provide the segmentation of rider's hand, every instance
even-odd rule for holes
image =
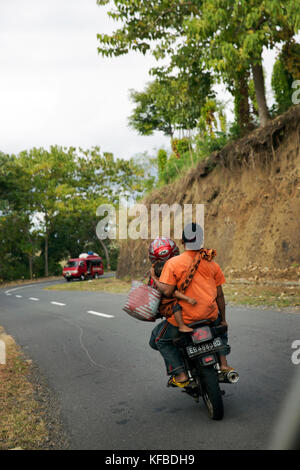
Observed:
[[[154,267],[151,267],[150,272],[150,274],[151,278],[155,280],[156,278],[157,280],[157,276],[156,276],[154,271]]]
[[[226,326],[228,329],[228,324],[226,320],[221,320],[220,325],[221,326]]]
[[[188,300],[188,303],[192,305],[196,305],[197,303],[197,301],[195,299],[191,298]]]

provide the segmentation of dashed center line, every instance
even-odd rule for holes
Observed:
[[[115,316],[113,315],[108,314],[91,310],[90,310],[86,312],[88,313],[97,316],[105,318],[115,318]],[[11,296],[11,292],[16,290],[18,289],[22,289],[27,288],[33,286],[31,285],[25,285],[27,286],[17,287],[15,288],[5,292],[6,295]],[[51,301],[49,302],[53,305],[60,306],[65,306],[68,304],[64,303],[55,301]],[[40,299],[35,297],[29,297],[28,300],[33,301],[40,301]],[[23,298],[23,296],[18,294],[14,294],[16,298]]]
[[[107,314],[94,311],[91,310],[87,312],[87,313],[103,317],[108,318],[114,318],[114,316],[113,315],[109,315]]]

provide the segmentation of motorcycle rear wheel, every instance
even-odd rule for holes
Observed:
[[[224,413],[224,409],[221,390],[220,389],[217,375],[215,370],[213,366],[206,367],[201,367],[201,383],[202,387],[203,399],[209,414],[210,418],[215,420],[219,420],[223,419]]]

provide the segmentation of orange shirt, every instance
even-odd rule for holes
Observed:
[[[217,291],[217,287],[225,283],[225,278],[221,269],[218,264],[213,261],[207,261],[202,259],[194,276],[189,286],[183,294],[193,298],[198,302],[195,306],[181,300],[178,301],[182,309],[183,322],[187,324],[204,319],[216,320],[218,313],[218,307],[216,301]],[[184,278],[188,269],[197,253],[196,251],[186,251],[182,254],[174,257],[167,261],[160,276],[159,281],[167,285],[177,286],[178,282]],[[175,326],[178,326],[176,321],[174,315],[167,320]]]

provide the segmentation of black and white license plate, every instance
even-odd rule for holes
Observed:
[[[189,357],[193,357],[210,352],[223,346],[222,340],[220,338],[216,338],[212,341],[208,342],[204,344],[192,345],[187,346],[186,349],[187,353]]]

